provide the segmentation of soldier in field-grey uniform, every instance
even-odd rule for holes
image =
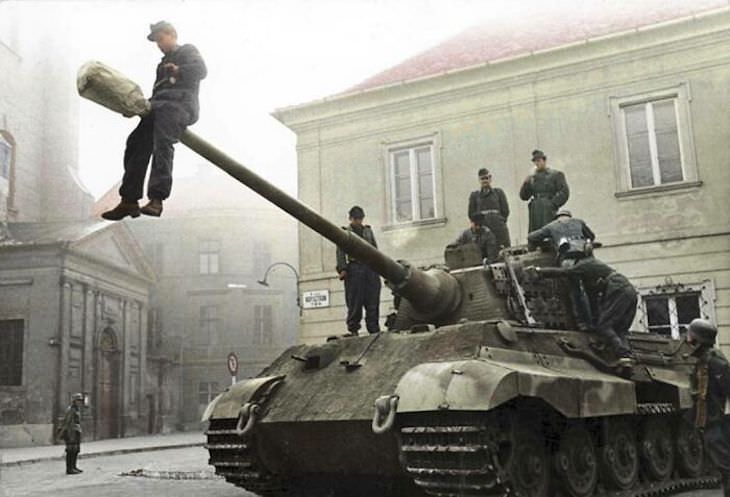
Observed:
[[[569,197],[569,189],[564,174],[560,171],[547,168],[547,156],[540,150],[533,150],[532,155],[532,161],[535,165],[535,172],[526,178],[520,189],[520,198],[525,201],[529,201],[529,225],[528,232],[534,231],[546,225],[554,219],[558,208],[564,205]]]
[[[361,325],[363,306],[365,309],[366,330],[370,333],[376,333],[380,331],[379,324],[379,310],[381,283],[379,275],[366,265],[351,257],[338,247],[336,269],[340,280],[344,281],[347,310],[346,322],[348,331],[353,335],[357,335]],[[377,248],[377,244],[371,226],[362,223],[365,215],[363,208],[354,205],[349,212],[350,225],[342,228],[354,233],[372,245]]]
[[[80,449],[82,431],[81,426],[81,411],[84,401],[84,395],[80,393],[72,394],[72,399],[71,403],[67,409],[63,420],[58,432],[59,438],[65,441],[66,451],[66,474],[71,475],[78,474],[82,472],[77,466],[77,460]]]

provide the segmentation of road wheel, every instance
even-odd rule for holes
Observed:
[[[650,480],[657,481],[663,481],[670,477],[674,467],[675,451],[672,440],[671,425],[665,417],[650,417],[644,421],[642,428],[640,443],[640,451],[641,463],[644,473]]]
[[[625,490],[634,486],[637,480],[639,471],[639,458],[637,448],[635,431],[631,423],[622,419],[608,419],[604,421],[603,445],[600,450],[601,474],[603,483],[610,489]]]
[[[554,457],[559,487],[570,497],[589,497],[594,493],[599,475],[596,451],[592,437],[590,433],[583,424],[577,424],[568,428],[561,436],[559,448]]]

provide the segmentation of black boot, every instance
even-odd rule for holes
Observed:
[[[75,470],[74,468],[73,453],[68,450],[66,450],[66,454],[65,458],[66,464],[66,473],[67,475],[71,475],[78,474]]]
[[[73,455],[72,461],[73,467],[73,469],[77,474],[80,473],[84,472],[77,467],[78,452],[74,452]]]

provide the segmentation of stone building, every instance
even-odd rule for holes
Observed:
[[[14,18],[2,4],[0,16],[0,447],[52,443],[55,425],[62,416],[73,392],[82,391],[88,395],[89,405],[83,416],[85,439],[127,436],[161,429],[160,391],[165,390],[170,365],[154,342],[148,343],[147,320],[149,294],[155,277],[133,237],[125,227],[88,220],[94,200],[78,179],[78,146],[79,138],[78,97],[75,92],[75,71],[66,60],[69,48],[63,39],[44,39],[44,29],[20,31]]]
[[[200,415],[211,399],[232,381],[225,362],[230,351],[238,355],[240,367],[238,379],[256,375],[286,347],[298,340],[297,275],[279,262],[297,266],[296,223],[284,213],[211,165],[203,163],[195,176],[175,178],[172,195],[164,204],[163,216],[159,219],[142,217],[124,222],[139,242],[158,277],[150,303],[159,340],[170,354],[174,354],[183,388],[173,394],[179,403],[180,421],[185,427],[198,428]],[[117,203],[119,199],[115,188],[98,201],[95,211],[100,212]],[[264,278],[269,268],[266,287],[257,283]]]
[[[727,208],[730,174],[723,157],[730,135],[725,109],[730,96],[730,14],[725,1],[650,0],[646,2],[576,3],[556,11],[547,8],[539,14],[499,18],[471,29],[365,81],[343,94],[276,111],[274,115],[298,135],[299,197],[329,218],[344,223],[351,204],[363,205],[383,251],[421,266],[442,261],[443,248],[467,225],[467,194],[479,188],[476,173],[481,166],[491,169],[495,185],[504,189],[513,210],[508,222],[513,242],[524,243],[527,227],[527,205],[518,198],[519,186],[532,169],[530,152],[537,148],[546,151],[549,166],[564,171],[572,191],[566,207],[588,222],[604,245],[597,255],[631,278],[642,294],[635,330],[652,330],[677,337],[692,317],[705,316],[720,325],[720,343],[730,346],[730,214]],[[313,342],[344,329],[344,294],[334,272],[335,247],[304,226],[300,230],[301,290],[329,290],[331,306],[305,310],[302,321],[302,340]],[[383,308],[390,296],[383,291]]]

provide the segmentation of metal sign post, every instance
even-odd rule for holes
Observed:
[[[236,383],[237,379],[237,375],[239,368],[239,361],[237,356],[234,352],[230,352],[227,357],[227,366],[230,373],[232,377],[232,386]]]

